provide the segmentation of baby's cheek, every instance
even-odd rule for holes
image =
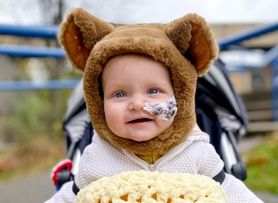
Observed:
[[[105,119],[107,123],[108,124],[114,121],[112,120],[116,118],[113,118],[116,116],[114,115],[115,113],[113,109],[113,106],[109,105],[109,103],[105,103],[104,105],[104,109]]]
[[[121,126],[120,125],[123,120],[123,118],[124,112],[123,114],[121,106],[107,103],[103,105],[105,106],[104,107],[105,119],[107,124],[111,131],[113,131],[117,130],[117,126]]]
[[[160,131],[161,134],[163,132],[172,126],[173,122],[173,120],[166,121],[164,120],[159,119],[159,120],[156,121],[160,123],[157,125],[159,125],[161,130]]]

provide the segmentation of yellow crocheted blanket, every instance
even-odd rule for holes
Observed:
[[[81,189],[77,196],[76,203],[141,203],[192,203],[222,203],[226,202],[226,197],[224,192],[219,183],[208,177],[200,175],[195,175],[183,173],[167,173],[144,171],[135,171],[133,172],[126,172],[110,177],[105,177],[100,179]]]

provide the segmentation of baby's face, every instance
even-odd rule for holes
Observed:
[[[165,121],[155,117],[155,116],[143,110],[146,102],[156,104],[164,101],[174,95],[169,73],[166,67],[162,64],[148,57],[140,55],[121,55],[111,59],[105,66],[102,77],[102,81],[104,96],[104,109],[107,125],[114,134],[120,137],[138,141],[147,141],[157,136],[171,126],[173,122],[172,120]]]

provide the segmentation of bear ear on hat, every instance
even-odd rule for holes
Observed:
[[[186,58],[191,62],[196,69],[198,75],[200,76],[207,72],[208,69],[215,59],[216,59],[218,51],[218,46],[211,31],[211,30],[206,22],[203,18],[196,14],[189,14],[171,22],[165,26],[165,31],[167,35],[183,55]]]
[[[72,11],[68,16],[66,20],[62,23],[58,38],[60,43],[65,50],[68,57],[73,64],[80,70],[84,71],[86,63],[92,49],[96,43],[113,30],[113,26],[112,25],[101,20],[82,9],[79,8]]]

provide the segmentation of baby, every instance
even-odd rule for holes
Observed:
[[[153,139],[166,130],[172,125],[175,113],[167,116],[168,109],[162,107],[158,108],[154,108],[151,104],[162,104],[171,98],[175,106],[174,93],[168,70],[162,63],[155,61],[148,56],[132,54],[115,56],[105,65],[102,77],[102,84],[104,96],[103,98],[105,118],[109,128],[113,133],[119,137],[140,142]],[[176,107],[174,107],[174,112],[176,111]]]
[[[205,73],[217,55],[217,48],[216,43],[204,19],[195,14],[189,14],[166,25],[156,24],[149,24],[115,27],[95,17],[81,9],[76,9],[69,16],[67,20],[63,25],[60,36],[60,41],[74,66],[84,71],[84,94],[89,114],[96,131],[91,144],[85,150],[81,158],[79,170],[74,180],[64,185],[48,202],[74,202],[79,190],[102,177],[107,177],[127,171],[137,171],[142,170],[175,173],[188,173],[205,175],[219,182],[226,194],[228,202],[261,202],[242,182],[231,175],[224,173],[222,161],[209,141],[209,136],[200,130],[196,123],[194,100],[197,76]]]

